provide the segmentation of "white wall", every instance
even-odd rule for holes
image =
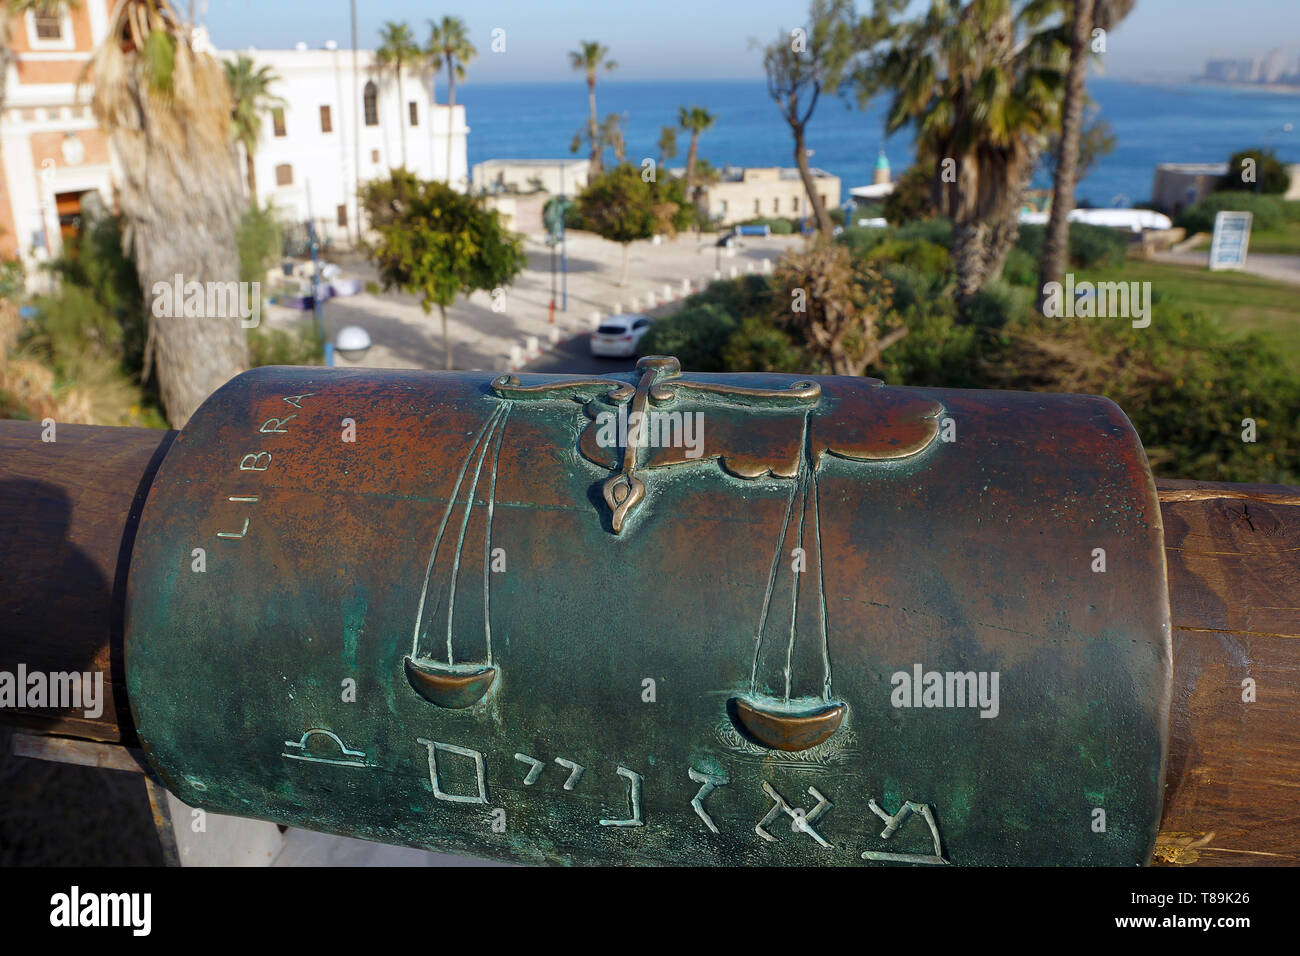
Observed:
[[[273,202],[287,220],[307,221],[309,184],[312,213],[322,234],[335,241],[347,241],[357,222],[356,183],[386,177],[391,169],[403,166],[402,128],[406,139],[405,166],[423,179],[446,179],[449,109],[444,105],[431,106],[435,86],[431,77],[403,74],[402,87],[403,101],[399,101],[397,83],[391,74],[381,77],[374,72],[372,51],[360,51],[355,74],[351,50],[244,51],[257,66],[268,65],[280,78],[271,91],[285,100],[285,137],[275,137],[273,117],[264,115],[262,135],[255,154],[258,199]],[[452,122],[451,182],[458,189],[468,188],[465,107],[457,104]],[[364,116],[363,95],[368,80],[377,85],[379,126],[360,126],[359,143],[357,117]],[[293,184],[277,186],[276,168],[283,163],[292,166]],[[332,133],[321,132],[320,106],[331,107]],[[349,229],[337,226],[337,206],[347,204]],[[418,125],[409,125],[407,104],[417,103]],[[223,59],[235,59],[239,50],[219,53]]]

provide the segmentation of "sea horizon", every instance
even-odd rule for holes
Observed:
[[[1109,121],[1118,144],[1079,184],[1078,198],[1094,206],[1131,205],[1149,201],[1156,164],[1225,162],[1234,151],[1270,144],[1285,162],[1300,162],[1300,133],[1282,134],[1281,126],[1288,121],[1300,130],[1300,87],[1292,97],[1281,91],[1202,83],[1092,77],[1088,89],[1101,117]],[[657,157],[660,128],[676,124],[678,105],[701,105],[715,114],[718,122],[700,137],[698,154],[716,166],[794,166],[791,134],[761,79],[652,80],[603,78],[597,86],[598,114],[622,113],[629,161]],[[564,159],[587,154],[568,150],[574,134],[586,126],[587,92],[580,76],[571,81],[531,83],[463,83],[457,87],[457,102],[466,106],[470,166],[491,159]],[[877,97],[864,111],[838,94],[823,94],[807,130],[812,165],[839,177],[845,190],[870,183],[877,158],[882,149],[896,179],[913,160],[913,139],[908,129],[887,137],[884,130],[886,100]],[[678,155],[666,165],[683,166],[689,138],[678,130]],[[1040,174],[1033,185],[1047,187],[1050,180]]]

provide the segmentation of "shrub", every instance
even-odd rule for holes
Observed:
[[[304,322],[290,331],[276,328],[262,327],[248,330],[248,342],[251,367],[278,365],[321,365],[323,361],[323,343],[317,335],[313,322]]]
[[[1133,329],[1130,323],[1088,319],[1050,320],[1032,313],[1023,325],[1008,329],[999,359],[988,363],[990,386],[1098,394],[1114,399],[1130,418],[1158,475],[1211,481],[1295,484],[1300,478],[1300,385],[1285,360],[1262,335],[1237,335],[1197,311],[1159,311],[1148,329]],[[1241,441],[1242,419],[1254,418],[1259,432],[1256,444]]]
[[[892,235],[892,230],[885,228],[850,227],[843,230],[835,240],[841,244],[847,246],[855,257],[861,257],[865,256],[882,243],[890,239]]]
[[[1017,247],[1010,250],[1003,268],[1002,279],[1007,283],[1014,286],[1037,288],[1039,276],[1039,264],[1037,260],[1023,249]]]
[[[265,209],[252,202],[245,212],[236,234],[236,240],[240,263],[240,280],[244,282],[264,282],[269,269],[279,260],[283,245],[283,230],[275,216],[272,206],[269,201]]]
[[[934,276],[945,276],[950,270],[950,257],[947,247],[922,239],[892,239],[879,244],[866,256],[866,260],[879,266],[888,263],[896,263],[909,266],[921,272]]]
[[[656,354],[677,356],[684,368],[707,372],[727,370],[721,354],[728,340],[739,324],[735,316],[714,303],[695,306],[688,306],[672,315],[656,320],[639,343],[639,355]]]
[[[1275,197],[1239,191],[1215,192],[1184,210],[1176,220],[1176,225],[1186,228],[1189,234],[1213,231],[1215,216],[1220,211],[1239,211],[1250,212],[1253,217],[1252,228],[1256,230],[1268,230],[1280,228],[1290,210],[1285,210],[1282,201]]]
[[[1287,166],[1282,163],[1273,151],[1254,148],[1235,153],[1229,158],[1227,171],[1217,184],[1218,191],[1244,191],[1278,195],[1286,193],[1291,185],[1291,177]],[[1246,182],[1243,178],[1246,160],[1252,160],[1254,168],[1254,182]]]
[[[937,217],[907,223],[898,227],[894,233],[894,238],[901,240],[919,239],[945,247],[950,249],[953,236],[953,230],[951,221],[941,217]]]
[[[725,368],[731,371],[798,373],[806,371],[810,366],[810,359],[785,330],[781,328],[770,317],[752,316],[742,320],[739,327],[728,339],[721,352],[721,359]]]
[[[1001,329],[1009,323],[1024,319],[1034,306],[1034,293],[1032,289],[1010,285],[1001,279],[987,284],[966,303],[964,314],[967,321],[976,327],[990,329]]]
[[[1075,222],[1069,224],[1069,238],[1068,255],[1070,266],[1081,269],[1114,268],[1122,264],[1127,253],[1128,237],[1124,232],[1113,228]],[[1016,244],[1017,248],[1028,254],[1034,262],[1039,262],[1047,228],[1041,225],[1024,225],[1020,229]]]
[[[734,279],[713,281],[704,289],[688,297],[683,304],[685,310],[706,305],[715,305],[730,315],[738,317],[768,312],[772,298],[772,287],[769,279],[760,275],[747,275]]]
[[[893,287],[893,308],[901,314],[913,310],[923,313],[944,312],[953,304],[952,298],[946,294],[948,282],[947,275],[926,272],[904,263],[889,263],[882,268],[882,275]]]

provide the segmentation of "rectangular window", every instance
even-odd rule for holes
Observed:
[[[281,164],[276,166],[276,178],[277,186],[288,186],[293,184],[293,172],[291,164]]]
[[[320,114],[321,132],[327,134],[332,132],[332,122],[331,107],[328,105],[322,105],[320,108]]]
[[[377,164],[380,162],[380,154],[378,149],[371,150],[371,159],[372,163]]]
[[[418,103],[412,100],[409,104],[409,122],[412,127],[418,126]]]
[[[779,197],[773,197],[773,214],[779,214],[780,210],[780,202]]]
[[[757,198],[754,201],[754,213],[757,215],[761,215],[761,200]]]
[[[798,196],[794,196],[796,197],[792,197],[792,204],[793,212],[798,213],[800,201]]]
[[[287,136],[284,108],[277,107],[272,109],[272,113],[274,132],[274,136],[279,137],[283,137]]]
[[[341,204],[337,206],[337,225],[341,228],[346,228],[348,224],[348,210],[346,204]]]
[[[57,41],[62,39],[62,17],[58,12],[48,13],[36,12],[34,16],[35,32],[37,39],[44,40]]]
[[[726,200],[720,200],[720,213],[724,215],[728,212],[728,204]]]

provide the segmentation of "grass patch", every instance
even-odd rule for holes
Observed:
[[[1233,272],[1212,272],[1204,267],[1142,260],[1128,260],[1117,268],[1076,273],[1076,280],[1103,281],[1150,281],[1154,300],[1153,322],[1159,322],[1165,305],[1171,310],[1198,309],[1218,318],[1224,327],[1239,333],[1260,332],[1282,353],[1300,364],[1300,322],[1296,321],[1297,303],[1300,299],[1300,288],[1249,274]]]

